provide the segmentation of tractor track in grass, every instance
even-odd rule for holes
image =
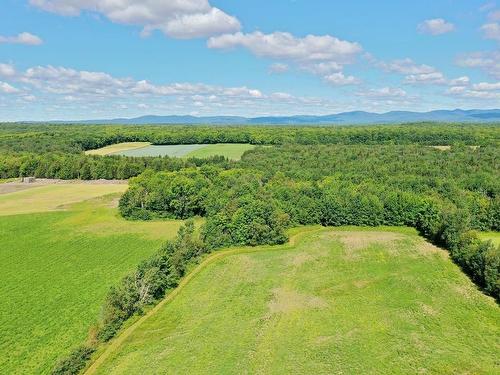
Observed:
[[[295,248],[299,240],[309,234],[318,233],[329,229],[325,227],[314,227],[312,228],[307,228],[291,236],[287,244],[276,246],[260,246],[252,248],[250,247],[239,247],[221,251],[217,251],[211,254],[198,265],[187,275],[183,278],[177,287],[148,312],[108,343],[104,350],[90,365],[83,373],[85,375],[94,375],[98,369],[127,339],[134,331],[148,319],[153,316],[161,309],[175,298],[196,276],[208,266],[215,262],[230,256],[257,252],[290,250]]]

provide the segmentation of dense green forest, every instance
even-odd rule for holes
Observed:
[[[414,227],[429,240],[449,250],[451,257],[484,292],[500,299],[500,248],[479,239],[477,231],[500,231],[500,125],[421,124],[351,127],[294,127],[118,126],[35,125],[0,125],[0,178],[30,175],[68,179],[130,178],[129,189],[121,198],[119,208],[124,217],[135,220],[166,218],[188,219],[198,215],[205,218],[204,224],[196,232],[190,222],[181,232],[177,240],[169,243],[153,258],[140,265],[138,269],[111,292],[103,308],[103,315],[94,332],[96,341],[105,341],[112,337],[126,319],[176,285],[189,263],[210,250],[236,245],[280,244],[287,240],[286,229],[298,225],[320,224],[327,226],[357,225],[361,226],[402,225]],[[85,156],[83,151],[115,143],[145,140],[154,144],[226,143],[250,143],[262,146],[246,152],[238,162],[219,157],[186,160],[164,157]],[[88,348],[80,348],[75,355],[76,361],[89,355]],[[445,150],[432,147],[438,145],[452,146]],[[73,366],[74,360],[60,364]]]

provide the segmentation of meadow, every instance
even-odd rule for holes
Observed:
[[[187,283],[181,284],[179,294],[159,307],[110,346],[99,366],[92,367],[86,374],[136,374],[140,373],[185,374],[236,374],[251,373],[274,374],[388,373],[397,374],[418,373],[447,374],[458,373],[493,374],[500,370],[497,358],[500,314],[493,299],[482,294],[448,257],[448,253],[427,243],[411,229],[403,228],[358,229],[354,227],[339,229],[294,230],[301,238],[292,246],[245,248],[226,251],[228,255],[216,254],[217,260],[207,262]]]
[[[84,151],[86,155],[97,155],[102,156],[119,153],[125,151],[137,149],[144,148],[151,144],[148,142],[122,142],[124,143],[119,143],[106,146],[98,149]]]
[[[180,225],[180,221],[130,222],[118,217],[116,206],[120,194],[128,185],[100,185],[62,184],[34,188],[15,193],[0,195],[0,236],[2,240],[0,251],[1,266],[0,283],[0,373],[11,374],[48,374],[58,359],[86,338],[90,326],[98,317],[103,300],[110,287],[152,253],[168,238],[174,237]],[[55,212],[51,210],[76,201],[80,201]]]
[[[36,186],[24,185],[28,189],[0,195],[0,216],[59,210],[70,204],[112,193],[123,192],[128,188],[127,184],[93,184],[76,183],[72,184],[59,184]]]
[[[256,146],[248,144],[236,144],[232,143],[222,144],[190,144],[168,145],[152,145],[146,142],[130,142],[126,143],[120,143],[93,150],[86,151],[86,155],[116,155],[132,157],[150,157],[163,156],[189,158],[208,158],[214,156],[223,156],[232,160],[239,160],[245,151],[253,149]]]

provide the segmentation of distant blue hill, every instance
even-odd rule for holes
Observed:
[[[500,122],[500,109],[480,110],[438,110],[426,112],[394,111],[379,114],[375,113],[360,111],[346,112],[335,114],[319,116],[306,115],[255,117],[250,118],[237,116],[214,116],[204,117],[171,115],[165,116],[150,115],[133,118],[102,119],[77,121],[55,121],[61,123],[106,124],[208,124],[239,124],[243,125],[250,124],[304,125],[308,124],[312,125],[323,124],[341,125],[362,124],[386,124],[416,122],[487,122]]]

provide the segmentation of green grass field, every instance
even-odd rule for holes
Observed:
[[[32,187],[26,190],[19,191],[6,194],[0,194],[0,216],[29,213],[60,210],[70,204],[93,198],[112,193],[123,192],[128,188],[128,184],[91,184],[75,183],[73,184],[56,184]]]
[[[205,158],[218,155],[223,156],[229,159],[236,160],[240,159],[244,152],[254,148],[254,145],[246,144],[204,144],[158,145],[151,145],[148,143],[136,142],[130,143],[122,143],[105,147],[100,149],[87,151],[86,154],[103,155],[119,155],[136,157],[147,156],[154,156],[187,157]]]
[[[483,240],[490,240],[492,241],[494,245],[499,246],[500,244],[500,232],[479,232],[479,237]]]
[[[26,211],[25,205],[39,205],[36,210],[53,208],[70,201],[87,199],[97,194],[83,189],[78,198],[75,190],[81,185],[53,185],[0,196],[2,207],[9,207],[10,216],[0,216],[0,236],[2,243],[0,250],[0,262],[2,269],[0,276],[0,368],[1,374],[47,374],[58,359],[85,340],[90,326],[99,315],[100,307],[109,288],[128,272],[134,269],[140,261],[154,252],[165,239],[174,237],[181,223],[176,221],[128,222],[118,216],[116,205],[119,194],[108,195],[72,205],[63,211],[26,214],[18,214]],[[116,187],[124,189],[127,185],[99,185],[101,195]],[[52,198],[48,199],[49,191]]]
[[[148,142],[126,142],[124,143],[120,143],[107,146],[98,149],[85,151],[85,154],[90,155],[98,155],[103,156],[120,152],[124,151],[137,149],[144,148],[151,144]]]
[[[482,294],[448,257],[447,252],[433,247],[408,229],[351,230],[321,230],[307,234],[294,246],[265,247],[253,252],[244,249],[210,263],[181,288],[179,294],[138,325],[108,357],[96,371],[100,374],[395,374],[488,374],[499,373],[500,312],[494,300]]]
[[[199,149],[193,151],[187,154],[186,157],[206,158],[217,155],[223,156],[229,159],[235,160],[239,160],[245,151],[255,148],[255,145],[247,144],[212,144]]]

